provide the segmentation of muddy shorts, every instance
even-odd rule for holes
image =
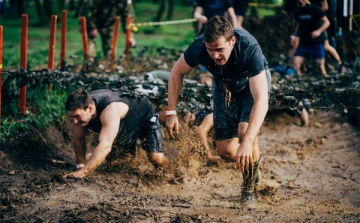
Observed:
[[[156,112],[153,117],[149,120],[148,124],[144,127],[143,131],[140,133],[139,137],[141,141],[142,147],[146,152],[153,153],[153,152],[158,153],[163,153],[162,138],[161,127],[159,121],[159,116]]]
[[[238,124],[241,122],[249,122],[250,115],[254,102],[254,100],[251,94],[249,84],[239,93],[232,95],[230,104],[228,108],[225,107],[225,94],[223,90],[217,87],[214,87],[214,92],[213,96],[214,104],[214,120],[215,140],[221,140],[233,138],[238,138]]]
[[[317,59],[321,59],[325,58],[325,53],[324,44],[317,44],[319,45],[305,46],[299,45],[296,50],[294,54],[294,56],[297,56],[305,58],[311,58],[316,60]]]
[[[212,111],[206,108],[203,109],[202,109],[197,113],[195,115],[195,120],[194,125],[197,126],[201,125],[201,124],[207,115],[211,114],[212,112]]]
[[[110,160],[116,157],[121,157],[123,153],[130,153],[134,155],[136,154],[136,147],[138,143],[141,143],[142,148],[149,153],[163,153],[162,137],[161,128],[159,121],[159,116],[156,112],[153,117],[140,129],[136,129],[132,132],[127,135],[126,139],[119,139],[117,138],[115,142],[112,150],[108,156],[106,160]]]

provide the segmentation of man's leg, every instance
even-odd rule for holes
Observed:
[[[94,38],[89,38],[88,41],[88,60],[89,60],[93,62],[95,59],[97,54],[96,51],[96,39]]]
[[[254,197],[255,188],[256,184],[258,184],[260,177],[259,166],[262,158],[262,154],[260,152],[258,145],[258,137],[256,137],[252,145],[252,157],[254,161],[252,168],[248,171],[245,170],[243,173],[243,181],[241,195],[241,201],[242,203],[253,202],[255,201],[255,195]],[[248,122],[241,122],[238,127],[239,137],[240,144],[242,140],[245,135],[248,125]]]
[[[206,115],[204,119],[200,125],[199,125],[197,130],[198,136],[204,148],[206,156],[207,156],[208,160],[215,162],[219,160],[219,157],[212,154],[210,147],[208,143],[208,135],[209,131],[213,128],[213,113],[209,113],[211,114]]]
[[[230,162],[234,162],[234,160],[236,156],[237,150],[239,147],[239,142],[238,138],[232,138],[228,139],[220,140],[216,141],[216,145],[218,152],[219,156],[223,159]]]
[[[156,113],[149,121],[147,126],[146,127],[139,136],[142,142],[142,146],[143,148],[147,153],[148,158],[149,160],[155,167],[162,166],[168,163],[168,161],[165,156],[163,151],[161,127],[159,121],[159,115]]]
[[[102,27],[99,31],[101,35],[101,39],[102,45],[103,54],[105,58],[107,61],[108,62],[113,59],[112,56],[112,50],[113,32],[113,27]]]
[[[303,63],[305,58],[300,56],[294,56],[293,61],[294,68],[296,71],[297,76],[301,76],[302,75],[301,70],[301,66]]]
[[[323,58],[319,59],[316,60],[317,64],[319,64],[319,68],[322,75],[324,76],[328,75],[327,74],[325,67],[325,59]]]
[[[163,152],[162,153],[158,152],[160,153],[154,152],[149,152],[151,153],[147,153],[149,161],[155,166],[163,166],[167,164],[168,162],[168,161],[165,156]]]

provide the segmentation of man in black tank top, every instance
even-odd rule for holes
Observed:
[[[148,154],[149,159],[155,166],[162,165],[168,162],[163,153],[162,140],[158,115],[154,110],[152,104],[148,99],[122,95],[121,92],[114,92],[108,89],[101,89],[89,93],[84,90],[76,90],[69,95],[65,103],[65,108],[68,114],[73,119],[74,125],[72,138],[76,160],[78,170],[64,176],[72,175],[79,178],[82,178],[93,172],[106,158],[113,157],[115,152],[112,147],[115,140],[120,147],[125,149],[134,154],[135,152],[137,139],[141,139],[142,147]],[[99,134],[99,142],[88,161],[85,157],[86,149],[85,135],[87,128]]]

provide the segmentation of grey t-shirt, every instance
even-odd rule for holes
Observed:
[[[248,31],[242,29],[234,28],[234,33],[236,38],[236,42],[233,50],[227,63],[223,66],[217,65],[207,52],[202,34],[194,40],[184,52],[184,57],[187,64],[192,67],[199,65],[204,65],[209,72],[214,76],[215,84],[224,83],[228,86],[229,90],[234,93],[241,91],[241,84],[246,83],[248,78],[255,76],[262,72],[266,68],[268,68],[267,62],[257,41]]]

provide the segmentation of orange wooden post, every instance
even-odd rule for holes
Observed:
[[[131,36],[132,28],[130,25],[132,24],[132,17],[130,16],[127,17],[126,26],[126,38],[125,47],[126,45],[125,51],[126,61],[128,62],[130,58],[130,49],[131,45],[130,40]]]
[[[60,57],[60,68],[63,69],[65,68],[66,46],[66,42],[67,24],[67,10],[62,10],[62,18],[61,35],[61,40]]]
[[[54,59],[56,40],[56,31],[57,17],[56,15],[52,15],[51,17],[50,30],[49,49],[48,54],[48,69],[53,70],[54,68]],[[48,90],[50,91],[52,90],[52,86],[50,83],[48,86]]]
[[[27,14],[23,14],[21,18],[21,40],[20,59],[20,68],[26,69],[27,67],[27,60],[28,40],[28,16]],[[19,113],[22,115],[26,115],[26,85],[20,88],[19,109]]]
[[[1,125],[2,114],[2,63],[3,47],[3,26],[0,26],[0,127],[2,124]]]
[[[80,16],[80,21],[82,37],[83,48],[84,60],[87,60],[88,58],[88,38],[87,33],[86,18],[82,16],[81,18]]]
[[[112,43],[111,54],[110,62],[110,66],[109,68],[112,73],[113,69],[114,63],[116,53],[117,43],[119,28],[120,21],[120,17],[117,16],[115,20],[114,31],[114,35]]]

